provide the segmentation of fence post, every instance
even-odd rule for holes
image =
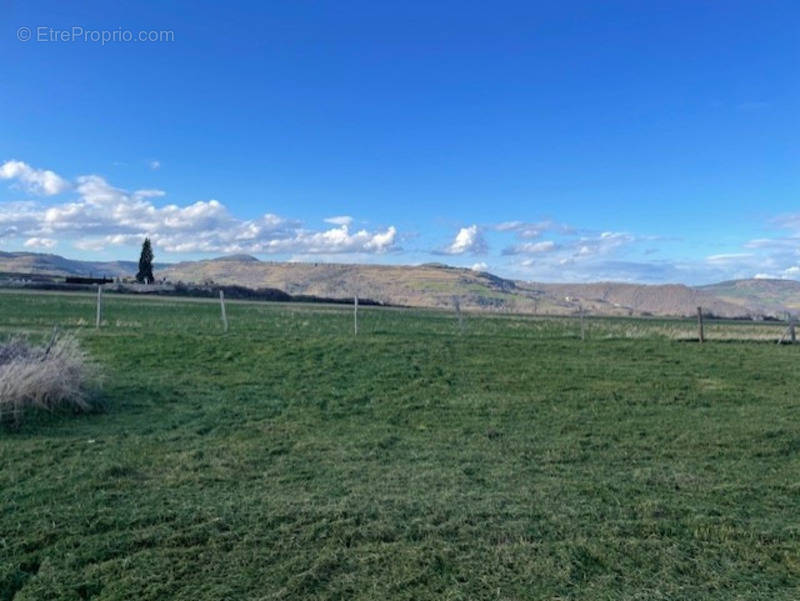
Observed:
[[[783,342],[788,333],[791,344],[796,344],[796,333],[795,329],[796,325],[796,321],[795,316],[788,312],[786,314],[786,319],[788,323],[787,329],[784,333],[779,341],[779,344]]]
[[[584,341],[585,339],[585,332],[584,313],[584,309],[582,305],[579,305],[580,315],[580,322],[581,340]]]
[[[96,314],[96,328],[101,328],[102,312],[102,285],[98,284],[97,289]]]
[[[703,322],[702,307],[698,305],[697,309],[698,329],[698,338],[700,343],[704,343],[704,327]]]
[[[458,321],[459,333],[463,333],[463,317],[460,306],[460,299],[455,294],[452,298],[454,306],[455,311],[457,315]]]
[[[354,295],[354,335],[357,336],[358,334],[358,295]]]
[[[220,289],[219,294],[220,303],[221,311],[221,317],[223,324],[224,332],[228,332],[228,320],[227,320],[225,304],[224,299],[224,293],[222,289]]]

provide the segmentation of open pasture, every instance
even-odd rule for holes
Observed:
[[[754,323],[707,322],[707,344],[690,341],[696,332],[693,320],[587,318],[585,342],[577,319],[467,314],[462,332],[453,313],[361,307],[358,337],[354,337],[352,307],[228,302],[229,332],[223,333],[215,302],[106,296],[102,328],[94,329],[95,298],[81,295],[4,293],[0,295],[0,338],[19,333],[44,340],[56,325],[75,333],[105,374],[96,411],[86,415],[30,414],[19,430],[0,430],[0,600],[93,599],[265,600],[270,599],[797,599],[800,595],[800,405],[796,373],[800,347],[775,345],[783,326]]]

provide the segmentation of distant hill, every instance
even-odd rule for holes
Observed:
[[[245,254],[236,254],[232,255],[228,255],[215,258],[210,260],[218,262],[261,262],[258,258]]]
[[[745,303],[734,303],[718,297],[706,291],[693,288],[680,284],[652,285],[601,282],[584,284],[535,284],[536,287],[556,296],[579,297],[587,301],[601,301],[617,307],[626,307],[637,313],[649,313],[655,315],[695,315],[698,306],[702,306],[703,311],[722,317],[742,317],[755,312]]]
[[[274,288],[292,295],[308,295],[331,298],[358,296],[393,305],[450,308],[456,295],[463,309],[561,315],[574,314],[582,307],[591,314],[610,315],[694,315],[697,306],[702,306],[706,312],[723,317],[745,317],[763,315],[780,315],[787,310],[800,311],[800,282],[789,280],[739,280],[691,288],[682,284],[648,285],[606,282],[582,284],[560,284],[514,281],[486,273],[434,263],[415,266],[272,262],[260,260],[249,255],[231,255],[208,260],[155,265],[156,277],[176,282],[233,285],[255,288]],[[60,276],[75,275],[85,276],[132,277],[139,267],[135,261],[96,262],[71,260],[57,255],[22,252],[8,253],[0,252],[0,273],[18,273]]]
[[[133,261],[122,261],[100,262],[70,260],[58,255],[26,252],[0,252],[0,272],[52,275],[64,275],[121,277],[135,275],[138,269],[138,263]]]
[[[727,302],[770,314],[800,310],[800,282],[793,280],[771,279],[740,279],[698,287],[697,289]]]
[[[531,312],[536,309],[560,314],[570,309],[569,303],[555,302],[532,290],[518,289],[515,283],[492,275],[439,265],[403,266],[314,263],[292,263],[231,260],[227,258],[174,264],[156,273],[157,278],[164,277],[171,281],[202,282],[212,281],[219,284],[237,284],[255,287],[277,288],[294,295],[298,294],[337,298],[357,295],[390,304],[427,307],[450,307],[453,303],[453,296],[458,295],[462,307],[466,309],[508,310]]]
[[[21,273],[62,276],[71,275],[93,277],[107,276],[112,278],[121,277],[134,277],[138,269],[138,261],[85,261],[68,259],[58,255],[52,254],[25,252],[0,252],[0,272],[11,273]],[[166,265],[157,263],[153,267],[158,270]]]
[[[549,284],[513,281],[485,273],[433,263],[414,266],[360,265],[320,263],[294,263],[208,260],[173,264],[156,275],[174,281],[199,282],[212,281],[222,284],[234,284],[281,289],[291,294],[309,294],[318,296],[341,297],[355,294],[392,304],[429,307],[450,307],[454,295],[458,296],[462,307],[469,309],[557,314],[569,314],[578,311],[581,306],[590,313],[608,315],[694,315],[698,306],[703,306],[704,310],[723,317],[746,317],[753,313],[748,306],[721,300],[708,293],[679,284],[656,286],[608,283],[588,284]]]

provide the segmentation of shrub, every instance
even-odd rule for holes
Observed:
[[[90,383],[94,378],[95,372],[86,355],[73,336],[55,334],[46,346],[33,346],[25,338],[13,338],[4,343],[0,343],[0,423],[19,425],[25,411],[34,408],[50,410],[69,408],[78,411],[89,410],[88,392]]]

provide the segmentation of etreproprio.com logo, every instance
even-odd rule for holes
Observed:
[[[23,42],[56,43],[73,43],[77,42],[94,43],[102,45],[113,43],[135,43],[142,42],[147,43],[174,42],[175,36],[173,30],[131,30],[120,27],[115,29],[87,29],[81,26],[75,26],[68,28],[57,28],[49,26],[37,26],[33,28],[25,26],[20,26],[16,33],[18,41]]]

